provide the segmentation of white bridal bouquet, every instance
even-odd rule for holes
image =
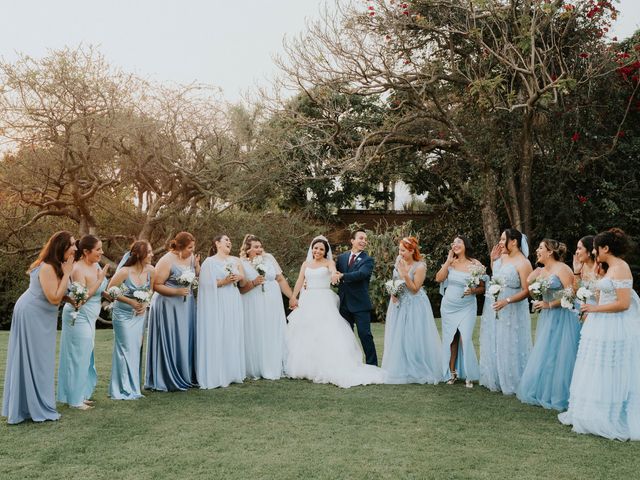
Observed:
[[[478,287],[483,276],[486,272],[486,266],[473,264],[469,270],[469,274],[470,276],[466,283],[466,288],[470,290]],[[463,299],[465,295],[462,295]]]
[[[192,270],[187,270],[180,275],[175,279],[177,283],[183,287],[189,288],[193,287],[193,285],[196,281],[196,273]],[[182,298],[186,303],[186,296]]]
[[[73,312],[71,314],[71,325],[74,326],[78,315],[79,303],[85,302],[88,298],[88,291],[87,287],[77,282],[74,282],[70,285],[69,290],[67,295],[74,301],[76,305]]]
[[[264,277],[265,276],[267,272],[264,257],[261,255],[257,255],[252,259],[251,263],[254,268],[258,273],[260,275]],[[262,293],[263,292],[265,291],[264,284],[261,285],[262,289]]]
[[[399,298],[405,292],[406,286],[405,281],[400,279],[393,279],[385,282],[385,288],[388,294]]]
[[[549,286],[549,282],[548,278],[542,278],[538,277],[532,281],[529,285],[529,291],[532,299],[536,301],[542,300],[544,295],[548,290]]]

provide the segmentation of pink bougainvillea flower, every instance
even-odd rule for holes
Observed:
[[[579,201],[582,205],[586,204],[589,198],[583,195],[578,195],[577,197]]]
[[[578,132],[576,132],[572,135],[571,140],[573,143],[578,142],[580,138],[580,133]]]

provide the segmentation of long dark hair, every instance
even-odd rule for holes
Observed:
[[[505,229],[503,233],[505,234],[506,239],[506,243],[510,242],[510,241],[515,239],[517,242],[518,249],[522,250],[521,249],[522,241],[522,233],[518,230],[514,228],[507,228],[509,229]]]
[[[595,254],[593,253],[594,245],[594,236],[592,235],[589,235],[582,237],[579,241],[587,251],[589,256],[592,261],[595,261]]]
[[[470,260],[474,260],[474,253],[472,245],[467,237],[463,235],[456,235],[453,240],[458,239],[459,239],[463,242],[465,249],[465,254],[466,258]]]
[[[83,236],[80,240],[76,242],[77,250],[75,253],[75,260],[77,261],[81,259],[84,254],[85,249],[89,251],[93,250],[100,241],[100,239],[93,235],[89,234]]]
[[[52,235],[43,247],[39,254],[37,259],[31,264],[27,272],[28,274],[43,263],[51,265],[54,269],[58,278],[63,278],[62,264],[64,261],[64,254],[71,246],[71,239],[73,235],[67,231],[59,231]]]
[[[137,264],[142,262],[149,254],[150,250],[149,243],[143,240],[140,240],[133,243],[131,247],[129,252],[130,256],[122,266],[125,267],[133,266]]]
[[[170,250],[181,251],[185,249],[193,242],[195,242],[195,237],[189,232],[184,231],[180,232],[170,241],[168,246]]]

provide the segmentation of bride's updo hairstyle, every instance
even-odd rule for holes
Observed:
[[[607,246],[611,254],[617,257],[623,256],[629,250],[629,240],[626,234],[620,228],[612,228],[604,232],[597,234],[594,238],[593,245],[596,250],[599,248]]]
[[[191,243],[195,242],[195,237],[189,232],[184,231],[177,234],[174,239],[170,241],[168,246],[169,250],[174,251],[181,251],[187,248]]]
[[[546,238],[541,241],[550,252],[552,252],[553,258],[558,261],[564,261],[565,256],[567,251],[567,248],[565,244],[560,242],[556,240]]]
[[[319,243],[323,244],[324,248],[325,246],[324,258],[327,258],[330,246],[329,248],[329,246],[328,242],[323,239],[317,239],[312,243],[311,248],[313,251],[314,246]]]
[[[399,242],[404,248],[412,253],[412,257],[414,261],[419,261],[422,259],[422,255],[420,253],[419,248],[418,241],[416,237],[404,237]]]
[[[247,252],[251,247],[253,242],[258,242],[262,243],[261,239],[256,236],[252,234],[246,234],[243,240],[241,248],[239,254],[240,258],[247,259]]]

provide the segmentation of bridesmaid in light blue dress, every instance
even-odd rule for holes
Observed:
[[[405,237],[399,243],[399,255],[393,277],[405,281],[405,289],[398,299],[392,296],[387,312],[382,367],[388,374],[386,383],[404,384],[405,383],[436,384],[443,380],[442,371],[442,349],[430,302],[422,287],[426,274],[426,265],[421,260],[417,239],[413,237]]]
[[[543,239],[536,251],[537,262],[545,266],[537,269],[528,277],[529,286],[536,280],[546,279],[549,287],[543,294],[542,300],[534,301],[533,306],[534,310],[541,310],[537,323],[535,344],[531,353],[517,391],[517,397],[522,402],[562,411],[568,407],[569,388],[576,358],[581,326],[576,312],[562,307],[559,298],[564,288],[573,289],[573,272],[563,261],[566,250],[566,245],[551,239]]]
[[[557,417],[563,424],[572,425],[572,430],[578,433],[587,433],[618,440],[640,440],[640,339],[640,300],[633,290],[633,280],[629,265],[620,258],[628,249],[628,237],[619,229],[615,228],[595,236],[594,245],[598,264],[608,264],[606,275],[596,283],[599,293],[598,305],[586,303],[581,306],[581,310],[586,313],[570,389],[568,410]]]
[[[73,265],[76,243],[70,232],[62,231],[54,234],[42,249],[37,259],[29,268],[30,283],[28,288],[20,297],[14,307],[8,345],[6,369],[4,380],[2,415],[6,417],[9,424],[16,424],[28,419],[38,422],[49,420],[58,420],[60,416],[56,410],[54,380],[58,306],[66,293]]]
[[[87,300],[76,309],[70,302],[63,307],[58,374],[57,400],[72,407],[84,410],[92,408],[94,402],[91,399],[97,383],[97,374],[94,361],[95,327],[101,308],[101,296],[107,285],[106,274],[109,266],[107,264],[101,269],[98,263],[103,256],[102,242],[94,235],[86,235],[79,241],[76,260],[71,277],[72,281],[82,284],[88,289]]]
[[[146,241],[136,241],[123,260],[122,265],[111,279],[108,288],[119,287],[124,290],[122,295],[118,296],[113,305],[112,316],[114,339],[111,376],[108,393],[113,400],[133,400],[143,397],[141,393],[142,355],[142,344],[146,314],[149,303],[136,300],[136,292],[150,296],[152,292],[154,269],[150,264],[153,257],[153,251],[151,245]]]
[[[282,292],[290,299],[292,292],[277,262],[273,256],[264,252],[262,241],[254,235],[246,235],[241,250],[240,255],[246,278],[245,286],[241,288],[244,312],[245,356],[247,373],[247,377],[254,379],[262,378],[274,380],[282,377],[285,357],[285,335],[286,319],[282,296]],[[264,275],[259,274],[254,263],[258,259],[262,259],[261,263],[267,271]]]
[[[242,383],[246,375],[244,336],[244,314],[241,296],[238,287],[245,287],[244,271],[239,259],[230,255],[232,245],[228,235],[218,235],[214,239],[207,259],[203,262],[198,299],[196,357],[197,378],[200,388],[209,389],[228,386],[232,383]]]
[[[197,385],[195,370],[195,331],[196,303],[192,291],[192,283],[186,282],[188,276],[197,277],[200,272],[199,257],[193,253],[195,248],[195,238],[188,232],[179,232],[169,245],[169,251],[156,264],[153,289],[157,294],[153,297],[149,313],[145,382],[144,389],[159,391],[184,391]],[[185,281],[180,280],[181,276]]]
[[[528,303],[528,285],[526,280],[533,270],[526,256],[528,249],[526,239],[517,229],[507,229],[502,234],[499,244],[494,247],[491,254],[493,273],[492,281],[499,280],[504,284],[496,301],[490,293],[491,284],[487,289],[481,322],[480,343],[480,384],[493,391],[500,391],[508,396],[515,393],[526,365],[532,345],[531,334],[531,322]]]
[[[469,241],[461,236],[457,236],[453,242],[446,261],[436,275],[436,281],[441,283],[440,293],[444,295],[441,305],[443,352],[443,359],[442,366],[444,378],[448,379],[447,384],[454,384],[458,377],[465,379],[465,385],[468,389],[473,387],[473,381],[478,381],[480,374],[478,361],[473,341],[473,335],[477,314],[477,300],[476,295],[485,293],[484,274],[476,286],[468,287],[471,278],[470,269],[485,270],[477,260],[470,258],[471,250]]]

